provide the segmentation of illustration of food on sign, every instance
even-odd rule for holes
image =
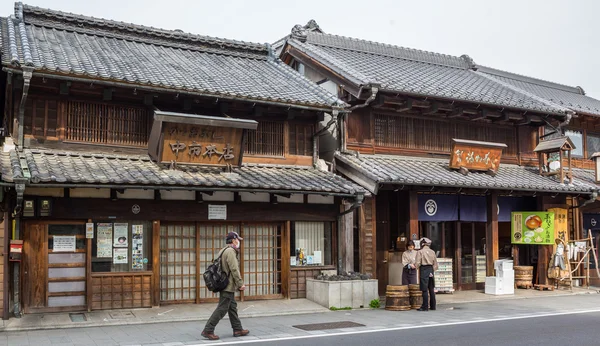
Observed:
[[[538,243],[544,241],[540,234],[545,231],[542,227],[542,220],[539,216],[535,215],[531,215],[526,218],[525,223],[526,227],[531,231],[525,233],[527,238],[523,240],[528,243],[533,241]],[[536,233],[538,237],[531,239]]]

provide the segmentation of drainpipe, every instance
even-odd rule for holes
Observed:
[[[317,141],[319,136],[329,130],[329,129],[338,119],[339,110],[337,109],[333,109],[332,114],[332,119],[321,129],[316,132],[315,133],[312,137],[313,141],[312,146],[313,144],[313,167],[317,169],[318,156],[317,152],[318,148],[318,143]]]
[[[14,181],[15,185],[15,189],[17,193],[16,204],[12,215],[15,221],[15,239],[20,239],[20,231],[21,223],[20,216],[22,209],[23,198],[25,190],[25,185],[28,179],[26,178],[19,178]],[[13,291],[14,313],[15,317],[19,318],[23,315],[21,314],[20,295],[20,262],[14,262],[13,273]],[[26,275],[28,273],[23,273]]]
[[[337,220],[338,234],[339,235],[338,240],[338,250],[339,248],[338,254],[337,269],[338,273],[342,272],[342,268],[348,270],[348,268],[345,268],[344,258],[341,251],[342,247],[345,243],[345,242],[342,236],[343,232],[345,216],[360,207],[364,199],[364,194],[357,194],[355,200],[349,209],[342,212],[338,214]],[[353,251],[353,249],[351,248],[346,251]]]
[[[32,76],[34,71],[33,67],[27,66],[23,66],[23,79],[24,81],[22,98],[19,106],[18,123],[18,143],[17,141],[18,150],[21,151],[23,150],[24,140],[24,120],[25,106],[28,94],[28,92]]]
[[[595,202],[598,196],[598,191],[596,190],[592,192],[592,193],[589,197],[583,204],[576,206],[572,206],[568,209],[577,209],[583,207],[592,203]]]

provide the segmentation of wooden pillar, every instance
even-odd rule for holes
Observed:
[[[419,229],[418,210],[419,207],[418,202],[418,195],[416,191],[409,191],[409,229],[410,233],[408,239],[414,239],[416,234],[416,239],[420,239],[421,237]]]
[[[488,276],[494,276],[494,261],[498,260],[499,256],[498,241],[498,195],[495,191],[486,196],[487,208],[487,217],[486,240],[486,271]]]
[[[291,232],[291,221],[286,221],[283,226],[282,251],[282,257],[281,261],[282,265],[282,293],[284,298],[291,299],[290,292],[291,270],[290,255],[291,257],[291,238],[290,240]]]
[[[354,212],[350,212],[342,216],[341,224],[340,245],[341,264],[340,269],[345,272],[350,271],[354,271],[354,244],[353,240]],[[349,210],[352,206],[352,204],[342,204],[342,210],[345,211]]]
[[[92,238],[87,238],[86,234],[86,299],[87,311],[91,312],[92,307],[93,295],[93,284],[91,274],[92,276],[92,269],[91,265],[92,259]],[[92,219],[88,219],[87,222],[92,223]],[[86,228],[86,232],[87,234],[87,226]]]
[[[153,292],[152,305],[155,306],[159,306],[160,304],[160,244],[160,221],[157,220],[152,222],[152,270],[153,274],[152,287]]]
[[[538,248],[537,278],[537,282],[533,283],[541,284],[545,285],[548,284],[548,279],[547,275],[548,263],[549,258],[552,247],[552,245],[539,245]],[[543,211],[547,210],[546,209],[543,201],[543,197],[539,196],[537,202],[538,210]],[[561,158],[561,171],[562,169],[562,156]],[[562,180],[562,172],[561,174],[561,182]]]

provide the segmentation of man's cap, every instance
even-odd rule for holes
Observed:
[[[234,232],[232,231],[227,234],[226,240],[230,240],[235,239],[243,240],[243,238],[239,236],[240,235],[236,232]]]
[[[421,245],[430,245],[432,242],[429,238],[425,237],[423,237],[420,242]]]

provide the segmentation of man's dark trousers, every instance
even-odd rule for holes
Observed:
[[[235,294],[232,292],[221,291],[218,306],[209,319],[204,329],[205,332],[210,333],[214,333],[215,328],[222,318],[228,313],[230,322],[232,327],[234,331],[242,330],[242,325],[237,312],[237,303],[234,298]]]

